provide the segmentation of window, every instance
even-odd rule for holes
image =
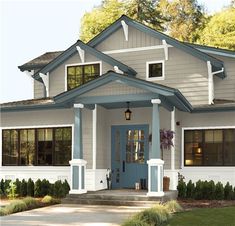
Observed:
[[[235,166],[235,129],[210,129],[206,130],[184,130],[184,165],[187,166]]]
[[[70,90],[83,84],[91,80],[92,80],[100,75],[100,64],[98,63],[96,64],[88,64],[84,65],[68,66],[67,69],[67,90]]]
[[[164,61],[159,61],[155,62],[147,62],[146,65],[147,65],[146,68],[147,71],[146,72],[148,81],[149,80],[157,80],[164,79]]]
[[[49,128],[27,129],[15,129],[3,130],[2,135],[2,165],[20,165],[22,166],[35,165],[45,166],[50,165],[69,165],[69,161],[71,160],[72,140],[72,131],[71,127],[61,127],[59,128]]]

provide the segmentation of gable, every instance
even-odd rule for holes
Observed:
[[[128,41],[126,41],[122,27],[119,28],[115,31],[108,37],[102,42],[96,46],[96,49],[103,52],[103,51],[107,51],[123,49],[135,48],[151,46],[162,45],[162,41],[150,35],[131,26],[129,26],[128,29]]]

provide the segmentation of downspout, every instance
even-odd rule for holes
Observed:
[[[224,72],[224,68],[222,68],[222,69],[218,71],[212,72],[212,66],[210,61],[207,61],[208,75],[208,103],[209,105],[214,104],[214,77],[212,77],[216,74]]]

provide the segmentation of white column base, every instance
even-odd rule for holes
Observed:
[[[87,193],[87,190],[85,188],[85,178],[86,166],[87,162],[85,160],[81,159],[73,159],[68,163],[70,163],[71,173],[71,188],[69,192],[69,194],[82,194]]]
[[[163,187],[163,169],[164,161],[160,159],[151,159],[147,161],[148,167],[148,191],[147,196],[151,196],[160,197],[164,196]]]
[[[164,176],[170,177],[170,190],[177,190],[178,180],[178,174],[179,170],[175,170],[167,169],[168,170],[164,170]]]

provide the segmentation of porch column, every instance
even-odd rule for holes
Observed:
[[[159,99],[154,99],[150,101],[153,105],[152,110],[152,154],[151,158],[148,162],[147,160],[148,168],[148,191],[147,196],[155,196],[160,197],[164,195],[163,188],[163,166],[164,162],[161,158],[160,139],[160,122],[159,109],[159,105],[162,101]]]
[[[72,155],[72,160],[69,162],[71,167],[71,189],[69,193],[72,194],[79,194],[86,193],[85,186],[85,179],[86,163],[87,163],[83,158],[83,154],[82,133],[82,108],[85,106],[82,104],[74,104],[74,113],[75,117],[74,126],[74,132],[73,137],[74,141]]]

